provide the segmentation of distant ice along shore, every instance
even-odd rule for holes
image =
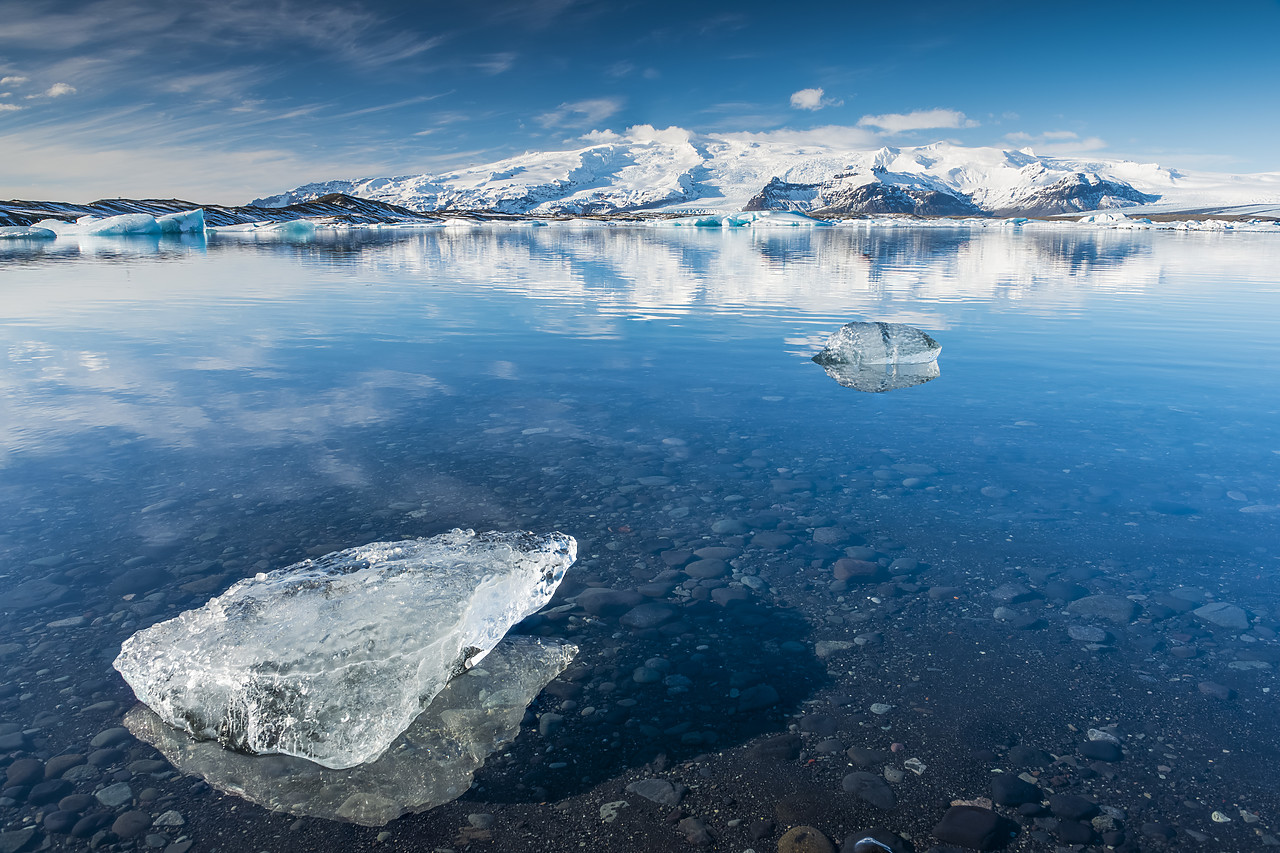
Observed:
[[[192,233],[201,229],[181,218],[199,207],[205,228],[218,234],[299,239],[319,229],[418,227],[505,221],[652,222],[700,227],[774,227],[846,222],[1016,224],[1061,218],[1109,228],[1175,228],[1187,230],[1270,230],[1280,217],[1280,173],[1245,175],[1185,171],[1152,163],[1042,156],[1029,149],[968,148],[941,142],[919,147],[846,150],[834,146],[763,141],[748,134],[701,136],[676,128],[637,127],[624,134],[600,134],[591,146],[565,151],[537,152],[446,173],[322,181],[237,206],[209,205],[174,199],[109,199],[88,203],[0,201],[0,238],[29,239],[126,233]],[[121,219],[142,214],[155,220]]]
[[[1280,233],[1280,220],[1256,218],[1238,220],[1208,217],[1184,219],[1169,217],[1154,219],[1113,212],[1047,220],[1018,217],[923,217],[898,215],[818,218],[791,211],[750,211],[731,213],[706,213],[687,216],[611,216],[555,218],[471,215],[397,217],[385,222],[367,216],[347,217],[336,215],[249,220],[210,225],[207,210],[196,207],[182,211],[152,214],[139,212],[100,217],[86,214],[70,221],[51,218],[36,219],[32,224],[0,225],[0,243],[9,244],[90,238],[141,238],[184,237],[301,242],[347,233],[391,233],[441,228],[522,227],[556,226],[585,228],[630,227],[695,230],[810,229],[872,227],[1053,228],[1087,227],[1112,229]],[[147,202],[128,202],[135,208],[143,208]]]

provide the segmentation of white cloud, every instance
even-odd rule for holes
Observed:
[[[1098,136],[1082,138],[1072,131],[1060,130],[1033,134],[1020,131],[1006,134],[1004,138],[1008,141],[1023,147],[1032,148],[1038,155],[1064,155],[1081,154],[1106,149],[1108,144]]]
[[[29,78],[22,76],[11,75],[9,76],[0,77],[0,86],[9,85],[17,86],[28,82]]]
[[[661,130],[649,124],[629,126],[622,134],[608,129],[591,131],[578,138],[591,144],[617,143],[625,141],[632,142],[660,142],[673,145],[689,142],[693,134],[689,131],[674,125]]]
[[[795,92],[790,97],[790,106],[794,109],[800,109],[814,111],[830,106],[840,106],[844,102],[825,97],[823,88],[804,88]]]
[[[77,92],[76,88],[65,82],[58,82],[45,91],[44,96],[52,98],[74,94]]]
[[[0,103],[0,112],[8,112],[17,111],[23,109],[21,105],[6,103]]]
[[[1048,131],[1037,136],[1023,132],[1015,132],[1004,135],[1008,141],[1027,143],[1041,142],[1049,140],[1064,140],[1079,139],[1078,135],[1071,131]]]
[[[835,125],[829,125],[820,127],[801,130],[786,128],[760,132],[734,132],[719,134],[725,138],[750,142],[776,142],[799,147],[808,145],[855,149],[863,148],[870,149],[878,148],[882,144],[879,135],[872,131],[859,127]]]
[[[622,100],[617,98],[597,98],[562,104],[555,110],[537,116],[536,121],[544,127],[585,127],[602,122],[618,112],[622,106]]]
[[[978,126],[978,122],[967,119],[962,112],[946,109],[933,109],[931,110],[919,110],[903,114],[865,115],[858,122],[859,127],[876,127],[889,134],[895,134],[913,130],[937,128],[968,128]]]

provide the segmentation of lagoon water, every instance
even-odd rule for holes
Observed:
[[[576,664],[538,700],[518,741],[488,765],[464,800],[387,826],[405,844],[522,847],[632,849],[698,842],[692,829],[624,786],[652,775],[688,786],[683,817],[703,822],[719,849],[772,849],[789,825],[813,824],[835,841],[874,824],[908,835],[924,851],[949,801],[992,796],[992,775],[1028,773],[1049,806],[996,805],[1023,850],[1075,843],[1145,850],[1180,841],[1239,851],[1276,843],[1280,594],[1280,241],[1270,234],[1122,232],[1071,226],[694,230],[582,225],[493,225],[297,242],[101,240],[0,247],[0,773],[9,767],[0,824],[61,845],[103,844],[233,850],[372,844],[376,830],[271,814],[178,773],[145,744],[113,731],[133,702],[109,662],[132,631],[201,603],[237,579],[344,547],[459,528],[562,530],[580,539],[580,559],[547,614],[521,629],[580,645]],[[936,378],[879,394],[840,385],[810,359],[848,321],[900,322],[928,332],[942,347]],[[851,770],[885,776],[896,804],[885,810],[842,781]],[[1104,811],[1072,816],[1051,795],[1080,794]],[[125,800],[57,803],[126,783]],[[1124,754],[1109,761],[1081,746],[1115,738]],[[657,605],[649,622],[623,615],[641,601]],[[144,826],[172,809],[184,825]],[[589,586],[615,591],[573,605]],[[1017,748],[1049,752],[1039,766]],[[796,744],[761,748],[792,731]]]

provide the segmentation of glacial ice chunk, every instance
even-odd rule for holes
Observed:
[[[654,220],[652,224],[659,227],[684,227],[707,228],[720,228],[730,225],[726,221],[727,217],[722,214],[698,214],[662,220]]]
[[[654,221],[653,225],[660,227],[732,228],[745,227],[828,227],[832,224],[797,212],[779,211],[746,211],[731,214],[709,213]]]
[[[480,660],[516,622],[547,604],[576,555],[577,542],[569,535],[455,531],[427,539],[375,543],[334,553],[240,581],[204,605],[140,631],[125,641],[114,665],[139,698],[169,724],[244,752],[292,754],[338,770],[372,761],[384,752],[450,679]]]
[[[941,346],[925,332],[906,325],[880,322],[851,322],[830,336],[821,352],[811,359],[822,366],[829,376],[843,386],[874,393],[903,388],[924,383],[940,375],[937,361]]]
[[[42,227],[32,226],[5,226],[0,228],[0,240],[9,239],[55,239],[58,235],[54,230]]]
[[[168,725],[143,704],[126,713],[124,723],[134,735],[158,749],[180,772],[199,777],[221,791],[231,793],[275,811],[380,826],[408,812],[419,812],[450,801],[468,791],[473,775],[491,753],[517,737],[525,710],[542,689],[573,660],[576,646],[529,637],[507,637],[477,666],[450,682],[377,761],[345,770],[333,770],[302,758],[281,755],[255,756],[226,750],[213,741],[197,739]]]
[[[733,214],[725,218],[725,225],[730,226],[736,226],[747,225],[753,227],[830,227],[831,223],[824,220],[817,219],[798,212],[765,210],[767,211],[746,211]]]
[[[147,235],[161,233],[161,226],[153,216],[140,214],[126,214],[98,219],[91,217],[82,217],[77,220],[75,233],[93,236]]]
[[[294,219],[265,226],[260,230],[281,236],[286,239],[310,239],[316,235],[317,228],[314,222],[304,219]]]
[[[161,233],[203,233],[205,229],[204,209],[195,209],[188,211],[181,211],[163,215],[156,218]]]

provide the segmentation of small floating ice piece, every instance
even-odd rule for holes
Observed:
[[[939,344],[925,332],[906,325],[880,322],[851,322],[830,336],[823,350],[811,359],[822,366],[829,376],[844,386],[875,393],[918,385],[936,378],[940,373],[937,362],[941,349]]]
[[[124,724],[140,739],[156,747],[180,772],[200,777],[218,790],[235,794],[270,809],[300,816],[314,816],[378,827],[408,812],[419,812],[453,800],[469,789],[472,777],[490,753],[517,737],[525,710],[542,689],[572,661],[577,647],[530,637],[508,637],[498,644],[479,666],[451,681],[377,761],[345,770],[335,770],[292,756],[252,756],[226,750],[213,741],[200,741],[167,725],[143,704],[126,713]]]
[[[384,752],[451,678],[466,670],[497,644],[513,624],[547,604],[576,555],[576,540],[564,534],[490,533],[456,530],[432,538],[376,543],[331,554],[241,581],[203,606],[143,630],[126,640],[114,664],[139,698],[169,724],[245,752],[293,754],[339,770],[372,761]]]

